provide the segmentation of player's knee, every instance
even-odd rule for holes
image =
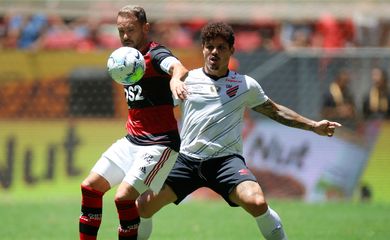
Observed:
[[[144,218],[150,218],[163,207],[175,201],[176,198],[172,191],[166,188],[165,188],[158,193],[160,194],[156,194],[151,191],[146,192],[140,196],[137,200],[137,205],[138,211],[140,216]]]
[[[82,186],[80,187],[85,187],[92,188],[92,184],[93,186],[92,182],[88,176],[87,178],[86,178],[82,181],[80,185]]]
[[[138,191],[135,187],[128,183],[124,182],[122,182],[118,187],[115,194],[115,198],[114,196],[115,201],[135,201],[140,195]]]
[[[137,206],[138,212],[140,216],[140,217],[145,218],[150,218],[154,215],[156,211],[152,208],[150,203],[143,198],[141,196],[138,200],[137,198]]]
[[[114,201],[115,202],[130,200],[130,199],[127,198],[125,194],[121,194],[120,191],[118,194],[118,192],[115,194]]]
[[[97,190],[99,189],[95,189],[93,184],[90,184],[92,183],[85,180],[80,184],[80,188],[83,190],[84,189]]]
[[[247,196],[245,200],[244,201],[245,208],[252,216],[256,217],[261,215],[267,211],[268,207],[268,206],[263,194],[257,193],[252,193],[251,195]]]
[[[105,193],[106,192],[111,188],[109,182],[104,178],[96,174],[90,174],[87,178],[83,180],[81,184],[81,188],[85,187],[88,188]]]
[[[249,181],[244,181],[237,186],[231,194],[230,197],[231,200],[245,209],[250,214],[255,217],[260,215],[266,212],[268,208],[263,192],[260,186],[257,182]]]
[[[121,188],[120,186],[117,190],[117,191],[115,194],[114,201],[135,201],[139,195],[137,191],[133,189]]]

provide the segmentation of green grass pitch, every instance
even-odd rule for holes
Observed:
[[[78,239],[78,219],[80,212],[80,183],[101,153],[116,139],[124,134],[123,121],[79,121],[77,131],[80,141],[80,150],[75,153],[75,166],[83,170],[82,175],[74,177],[65,176],[63,141],[66,130],[63,121],[46,122],[0,121],[0,165],[4,170],[5,162],[5,139],[12,134],[17,138],[13,184],[10,190],[0,189],[0,240],[28,239],[33,240],[71,240]],[[390,235],[388,230],[390,226],[390,193],[388,173],[389,158],[390,127],[388,123],[384,131],[382,131],[362,179],[373,188],[373,198],[371,203],[358,202],[356,198],[347,202],[334,202],[310,204],[298,201],[269,200],[270,204],[281,216],[290,240],[368,240],[388,240]],[[190,201],[178,206],[170,205],[155,215],[154,222],[154,231],[150,240],[197,240],[262,239],[252,217],[240,208],[231,208],[222,201]],[[29,148],[33,149],[34,164],[32,173],[41,178],[45,169],[47,146],[52,143],[56,144],[58,151],[57,165],[55,170],[56,178],[50,182],[41,179],[38,185],[27,186],[23,181],[22,159],[25,150]],[[105,196],[104,216],[98,239],[117,239],[116,232],[118,224],[117,216],[113,201],[113,190]],[[40,136],[38,142],[36,136]]]
[[[297,201],[289,201],[271,200],[270,205],[281,215],[289,239],[306,240],[360,240],[374,239],[379,240],[389,240],[388,230],[390,221],[390,205],[372,203],[344,202],[322,203],[310,204]],[[154,231],[150,240],[192,240],[262,239],[253,219],[240,208],[230,208],[222,201],[188,201],[178,206],[169,205],[154,216]],[[79,197],[74,196],[54,197],[46,196],[38,200],[2,198],[0,202],[0,210],[1,218],[0,231],[2,240],[15,240],[19,239],[40,240],[63,240],[78,239]],[[117,239],[116,234],[118,222],[113,201],[113,194],[109,193],[105,198],[102,226],[99,233],[99,239]]]

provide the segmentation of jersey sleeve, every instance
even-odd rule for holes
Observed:
[[[249,94],[248,93],[247,103],[249,108],[252,108],[261,104],[265,102],[269,99],[258,82],[252,78],[248,76],[245,76],[246,81],[248,86]]]
[[[160,45],[160,46],[157,47],[152,49],[150,53],[151,53],[151,58],[153,67],[159,71],[163,73],[169,73],[165,70],[167,70],[167,66],[163,66],[163,61],[168,58],[173,59],[171,58],[178,59],[171,53],[170,49],[169,51],[166,47]],[[167,64],[166,60],[165,63],[166,64]]]

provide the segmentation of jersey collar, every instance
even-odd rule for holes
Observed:
[[[216,81],[222,78],[224,78],[228,76],[230,71],[229,72],[229,68],[227,71],[225,75],[220,77],[219,77],[212,75],[206,73],[203,67],[202,69],[203,73],[210,78]]]

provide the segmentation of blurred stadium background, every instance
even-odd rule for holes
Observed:
[[[231,67],[256,78],[271,98],[311,118],[318,119],[324,117],[325,95],[340,71],[347,71],[354,115],[339,120],[346,126],[331,139],[318,137],[313,134],[287,128],[248,114],[244,130],[245,155],[268,195],[277,198],[291,198],[309,201],[325,201],[334,199],[369,200],[390,203],[389,179],[386,172],[390,169],[390,115],[367,115],[363,107],[372,83],[372,69],[378,67],[390,72],[390,1],[341,1],[269,0],[203,1],[197,0],[157,1],[73,1],[37,0],[25,1],[1,0],[0,7],[0,195],[21,196],[39,194],[43,191],[56,191],[60,188],[71,195],[79,195],[78,185],[101,153],[115,140],[125,134],[124,125],[127,111],[121,87],[109,79],[105,67],[107,57],[111,51],[120,46],[115,24],[117,10],[125,4],[141,4],[146,10],[152,26],[151,38],[170,47],[188,68],[201,67],[202,60],[199,50],[199,31],[207,21],[222,20],[232,24],[236,33],[236,51]],[[197,192],[193,197],[216,197],[206,190]]]

